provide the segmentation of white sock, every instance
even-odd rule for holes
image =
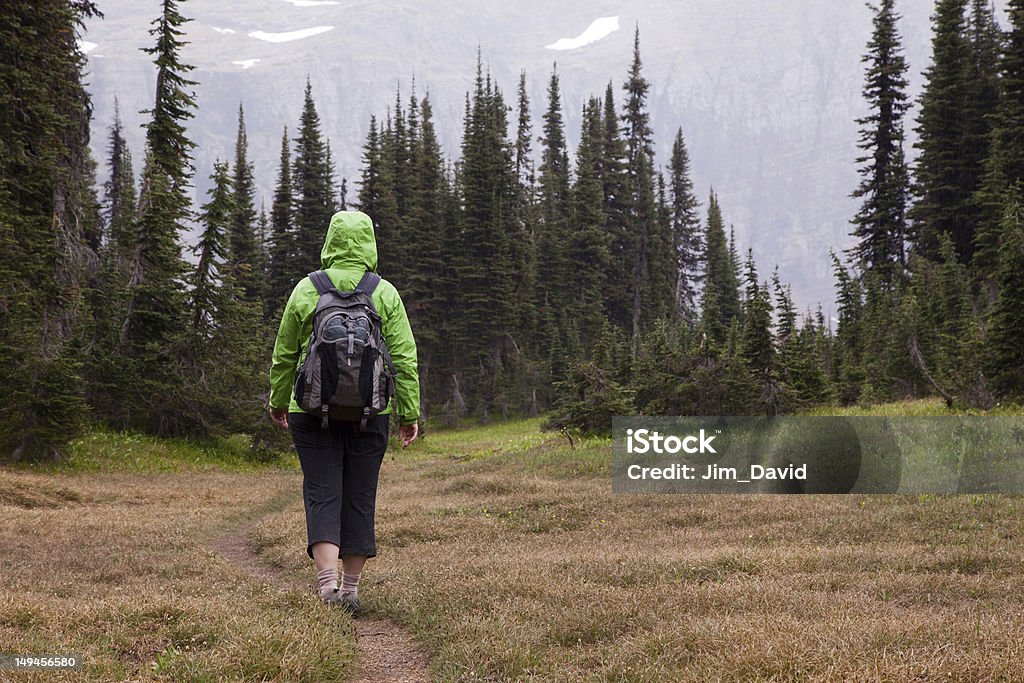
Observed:
[[[358,593],[358,583],[360,579],[360,573],[351,574],[347,572],[342,572],[342,579],[341,588],[342,592],[347,592]]]
[[[338,590],[338,569],[335,567],[322,570],[317,573],[318,587],[321,598],[325,598],[333,592]]]

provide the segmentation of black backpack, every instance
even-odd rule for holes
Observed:
[[[382,321],[370,297],[382,278],[377,274],[367,271],[353,291],[339,292],[323,270],[308,275],[320,295],[314,314],[312,330],[305,358],[298,370],[295,385],[295,399],[303,410],[320,414],[325,429],[329,419],[360,421],[360,431],[365,430],[367,420],[384,409],[395,392],[394,379],[397,373],[389,355],[382,333]]]

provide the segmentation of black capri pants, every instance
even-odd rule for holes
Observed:
[[[339,555],[376,555],[374,520],[379,470],[387,447],[389,432],[389,414],[378,415],[368,419],[365,432],[359,432],[359,422],[331,421],[327,429],[323,429],[320,417],[309,413],[289,413],[289,425],[303,473],[303,494],[307,528],[307,554],[312,558],[312,544],[325,541],[339,545]]]

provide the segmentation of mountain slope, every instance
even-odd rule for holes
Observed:
[[[430,92],[446,152],[457,154],[465,93],[474,79],[477,51],[511,103],[520,69],[526,69],[538,133],[546,80],[555,61],[560,74],[570,141],[577,141],[582,103],[612,80],[618,93],[631,57],[633,26],[639,26],[646,77],[653,82],[650,103],[660,163],[665,164],[674,130],[682,125],[693,159],[696,185],[703,201],[711,185],[718,192],[727,222],[734,223],[741,250],[753,246],[764,273],[778,262],[783,279],[792,281],[798,304],[831,306],[832,295],[827,252],[847,246],[848,221],[856,206],[848,196],[856,184],[856,117],[863,114],[861,56],[870,31],[870,12],[863,4],[815,0],[788,0],[783,7],[754,0],[652,0],[570,0],[565,2],[472,0],[430,3],[389,0],[249,0],[244,4],[213,0],[192,0],[181,7],[191,18],[184,58],[194,66],[200,110],[188,130],[196,143],[196,192],[203,192],[214,159],[231,157],[238,101],[245,104],[250,144],[260,191],[269,204],[282,125],[296,125],[308,75],[341,176],[347,176],[354,194],[361,146],[371,114],[383,115],[400,86],[405,101],[414,76],[418,93]],[[100,4],[107,18],[89,23],[91,86],[95,104],[94,145],[100,160],[116,94],[138,164],[142,163],[141,109],[150,106],[154,72],[140,48],[149,45],[149,22],[160,10],[156,0],[110,0]],[[915,98],[929,57],[931,2],[901,2],[903,32]],[[574,50],[554,50],[546,47],[581,35],[596,19],[617,17],[620,28]]]

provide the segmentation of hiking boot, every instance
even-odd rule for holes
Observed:
[[[341,605],[341,593],[340,588],[335,588],[326,592],[327,593],[320,592],[319,597],[324,604],[333,605]]]
[[[337,603],[352,614],[354,616],[358,616],[360,612],[360,603],[357,593],[351,591],[339,592],[339,599]]]
[[[327,605],[340,607],[344,609],[354,616],[358,614],[360,610],[360,605],[358,596],[355,592],[349,591],[342,591],[339,587],[320,595],[321,601]]]

